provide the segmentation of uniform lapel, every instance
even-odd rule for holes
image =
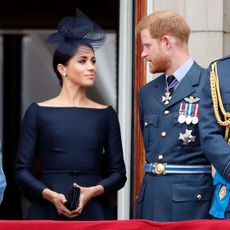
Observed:
[[[154,82],[153,85],[154,89],[153,90],[154,98],[156,98],[160,103],[161,104],[163,105],[162,98],[162,97],[165,93],[166,91],[166,87],[165,74],[160,75]]]
[[[186,97],[194,93],[195,91],[195,86],[200,83],[199,82],[200,77],[202,68],[196,63],[194,63],[190,70],[182,80],[176,89],[168,105],[166,105],[166,109],[167,108],[172,106]]]

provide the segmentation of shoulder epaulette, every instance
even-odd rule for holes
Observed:
[[[214,113],[217,121],[220,126],[224,126],[225,128],[225,135],[224,137],[228,143],[229,145],[230,143],[230,139],[229,135],[230,127],[230,112],[228,112],[225,110],[221,95],[220,90],[219,80],[217,66],[217,61],[216,61],[211,64],[212,71],[211,69],[210,76],[210,84],[211,94],[213,105]],[[230,57],[225,57],[224,59],[220,59],[223,60],[229,58],[230,58]]]
[[[226,56],[225,56],[221,58],[215,60],[210,63],[210,67],[213,63],[217,62],[217,63],[224,60],[229,59],[230,59],[230,55]]]

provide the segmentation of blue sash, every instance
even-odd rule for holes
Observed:
[[[214,178],[213,185],[215,185],[215,189],[213,201],[212,206],[209,212],[209,214],[216,218],[223,219],[225,218],[225,213],[227,208],[229,204],[230,192],[230,183],[226,180],[218,173],[216,171]],[[220,190],[223,185],[227,186],[226,187],[226,192],[225,196],[222,197],[222,200],[219,195]]]

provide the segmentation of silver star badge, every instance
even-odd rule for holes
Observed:
[[[169,92],[165,92],[165,96],[162,96],[162,102],[164,102],[164,104],[168,104],[171,98],[170,93]]]
[[[179,134],[179,138],[178,139],[183,141],[183,145],[187,145],[192,142],[195,142],[195,136],[192,135],[192,130],[188,130],[186,129],[185,133],[182,134],[182,133]]]

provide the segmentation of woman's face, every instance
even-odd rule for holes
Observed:
[[[65,67],[65,71],[67,74],[67,76],[63,78],[65,79],[66,78],[74,84],[79,86],[82,87],[88,87],[93,86],[96,75],[96,60],[95,55],[93,49],[85,45],[81,45]]]

